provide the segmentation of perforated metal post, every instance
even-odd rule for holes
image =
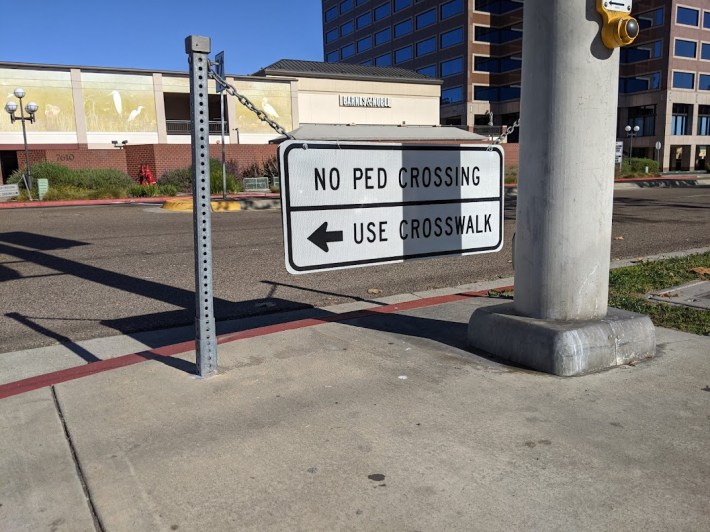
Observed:
[[[196,322],[196,362],[198,373],[201,377],[209,377],[217,372],[217,355],[215,322],[213,310],[212,248],[211,235],[211,204],[209,150],[208,101],[208,57],[211,45],[208,37],[190,36],[185,39],[185,49],[189,59],[192,157],[193,169],[193,209],[195,272]]]

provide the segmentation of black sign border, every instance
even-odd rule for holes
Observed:
[[[303,141],[290,143],[284,150],[282,146],[279,147],[279,159],[283,161],[284,175],[280,177],[281,193],[281,206],[284,211],[282,219],[286,226],[286,244],[288,265],[295,271],[305,273],[310,272],[389,263],[397,263],[407,260],[466,254],[483,253],[499,249],[503,242],[504,198],[503,150],[497,144],[490,150],[488,145],[449,145],[414,144],[392,145],[331,143],[327,144],[314,142]],[[500,194],[498,198],[483,198],[436,201],[402,202],[391,204],[336,205],[290,208],[290,188],[288,154],[294,149],[305,149],[324,149],[328,150],[339,149],[358,150],[423,151],[493,151],[499,155],[499,186]],[[386,206],[402,206],[427,204],[453,203],[460,204],[476,201],[498,201],[500,205],[499,220],[499,238],[496,245],[482,248],[472,248],[439,252],[432,252],[398,256],[323,264],[303,267],[294,263],[292,249],[291,212],[334,210],[346,208],[361,208]]]

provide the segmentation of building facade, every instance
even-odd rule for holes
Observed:
[[[156,176],[167,170],[190,165],[190,114],[188,73],[182,72],[34,64],[0,63],[0,105],[19,100],[13,94],[16,87],[24,88],[23,106],[31,101],[39,104],[34,123],[26,124],[30,161],[56,161],[73,168],[92,167],[121,169],[136,178],[141,164],[149,164]],[[400,68],[377,69],[356,65],[336,66],[322,62],[282,60],[251,76],[226,76],[227,81],[259,108],[289,132],[304,124],[438,125],[441,81]],[[268,143],[281,136],[233,97],[225,97],[225,143],[228,158],[246,166],[274,155],[276,148]],[[0,119],[0,181],[24,163],[22,128],[19,122],[13,123],[3,110]],[[211,149],[217,157],[221,149],[221,106],[214,82],[209,80],[209,125]]]
[[[495,134],[504,126],[512,124],[519,118],[524,0],[322,0],[325,61],[401,67],[444,80],[441,95],[441,123],[461,126],[483,134]],[[632,13],[639,21],[641,32],[634,44],[620,50],[619,106],[617,138],[624,142],[627,155],[633,144],[633,155],[659,159],[664,170],[701,170],[705,168],[710,140],[710,6],[707,0],[635,0]],[[518,136],[515,132],[508,140],[516,143]],[[640,129],[632,139],[634,125]],[[632,129],[630,135],[624,130],[628,124]]]

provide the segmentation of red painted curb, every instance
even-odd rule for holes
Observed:
[[[36,376],[0,385],[0,400],[46,387],[119,368],[162,357],[168,357],[194,350],[194,340],[165,346],[150,350],[121,356]],[[360,310],[318,318],[312,318],[272,325],[221,335],[217,339],[217,343],[221,344],[330,323],[341,322],[368,317],[379,314],[387,314],[459,301],[474,297],[487,297],[490,290],[469,292],[411,300],[407,302]],[[491,289],[498,291],[511,290],[512,286]]]

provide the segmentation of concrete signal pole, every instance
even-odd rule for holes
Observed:
[[[527,367],[559,375],[579,375],[655,354],[655,334],[652,322],[645,316],[607,308],[612,219],[615,136],[618,93],[619,52],[604,45],[601,35],[603,17],[597,11],[597,0],[526,0],[524,8],[520,151],[515,260],[515,303],[478,309],[470,318],[468,337],[471,346]],[[624,24],[632,34],[636,22],[625,13]]]

